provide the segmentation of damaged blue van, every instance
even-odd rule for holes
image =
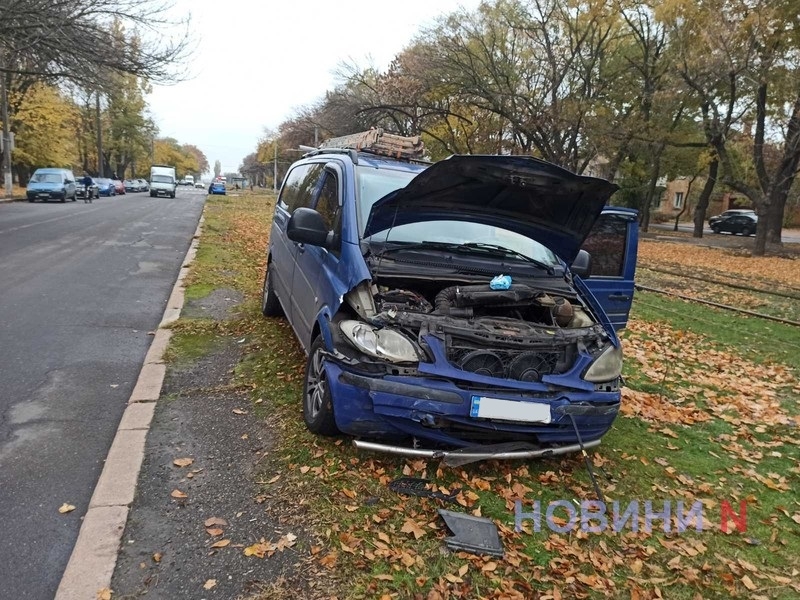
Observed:
[[[360,448],[424,457],[517,458],[561,454],[595,446],[610,427],[619,410],[622,354],[616,331],[625,326],[632,301],[637,248],[637,212],[606,205],[618,186],[602,179],[580,176],[531,156],[457,155],[433,164],[421,162],[419,138],[405,138],[374,130],[330,141],[291,165],[281,189],[272,223],[261,307],[265,316],[285,316],[308,356],[302,403],[305,424],[316,435],[352,435]]]

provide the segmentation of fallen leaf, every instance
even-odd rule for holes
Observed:
[[[405,533],[409,533],[413,534],[415,539],[418,539],[424,536],[426,532],[415,522],[411,519],[406,519],[405,523],[401,529],[401,532]]]
[[[152,558],[154,562],[159,563],[161,560],[163,555],[159,552],[152,554]]]
[[[230,540],[228,539],[224,539],[218,541],[214,543],[209,547],[214,548],[220,548],[228,546],[230,544]]]
[[[171,493],[170,495],[174,498],[179,499],[184,499],[188,497],[188,495],[180,490],[178,489],[174,489]]]
[[[248,414],[246,413],[248,412],[238,408],[236,408],[231,411],[235,414],[240,415]]]
[[[108,588],[103,588],[97,591],[96,598],[98,600],[111,600],[112,596],[112,590]]]
[[[228,525],[228,523],[225,519],[217,517],[210,517],[204,521],[204,527],[210,527],[219,526],[223,527]]]
[[[752,591],[758,588],[757,587],[750,577],[748,575],[744,575],[741,579],[742,582],[747,589],[751,591]]]
[[[173,460],[173,464],[176,466],[181,467],[186,467],[194,463],[194,459],[190,458],[186,457],[188,458],[178,458]]]
[[[272,484],[276,482],[280,479],[281,475],[277,475],[275,476],[266,482],[268,484]]]
[[[216,579],[209,579],[204,583],[203,587],[205,590],[209,590],[216,586],[218,584],[217,583]]]
[[[218,528],[209,528],[205,530],[209,535],[214,536],[222,535],[224,532],[222,529]]]
[[[62,514],[68,513],[73,511],[76,507],[73,505],[66,503],[59,507],[58,512]]]

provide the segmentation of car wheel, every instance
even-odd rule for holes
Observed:
[[[28,198],[28,200],[30,203],[34,203],[35,201],[35,199],[33,198]]]
[[[72,202],[76,202],[77,198],[77,194],[76,193],[74,194],[73,195],[71,199]]]
[[[271,270],[268,265],[264,280],[262,291],[262,313],[264,316],[275,317],[283,315],[283,311],[278,298],[274,292],[273,285],[271,281]]]
[[[715,234],[719,234],[720,232],[720,228],[716,226],[712,226],[712,230]]]
[[[744,236],[748,236],[748,237],[752,235],[752,230],[750,227],[746,227],[742,229],[741,234]]]
[[[336,435],[339,431],[335,422],[332,398],[326,372],[324,366],[325,361],[324,354],[325,348],[323,339],[321,335],[314,340],[308,357],[303,395],[303,415],[306,426],[312,433],[329,436]]]
[[[65,203],[66,201],[66,192],[60,199],[59,201],[62,203]]]

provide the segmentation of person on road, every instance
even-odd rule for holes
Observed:
[[[92,195],[91,186],[93,182],[92,178],[87,174],[89,173],[84,172],[84,175],[80,182],[84,185],[84,203],[92,203]]]

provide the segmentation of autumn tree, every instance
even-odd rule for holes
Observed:
[[[689,90],[698,97],[702,110],[702,122],[707,141],[719,158],[722,183],[748,197],[762,221],[757,230],[753,254],[764,255],[767,241],[780,243],[783,211],[800,162],[800,34],[795,24],[797,16],[796,3],[789,0],[754,3],[744,0],[705,0],[699,3],[677,0],[664,7],[665,17],[674,29],[682,52],[681,74]],[[731,151],[733,144],[747,145],[756,182],[748,181],[747,172],[739,169]],[[775,148],[775,159],[770,161],[770,149]]]

